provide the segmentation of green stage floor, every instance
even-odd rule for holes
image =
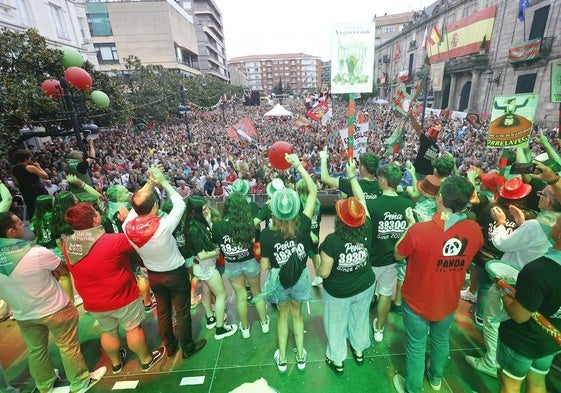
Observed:
[[[306,370],[300,373],[295,366],[294,356],[289,357],[289,368],[286,374],[280,375],[272,358],[276,347],[276,309],[270,306],[268,310],[271,317],[271,333],[261,334],[254,307],[250,307],[250,318],[253,322],[251,339],[243,339],[240,333],[220,341],[213,340],[213,332],[204,326],[204,313],[201,305],[192,311],[195,337],[205,337],[208,341],[205,348],[188,360],[182,360],[180,354],[173,358],[166,358],[148,373],[142,373],[134,355],[129,352],[127,363],[121,375],[113,376],[110,371],[90,392],[98,393],[116,390],[126,392],[167,393],[171,392],[216,393],[229,392],[245,382],[252,382],[263,377],[273,389],[280,392],[320,392],[324,393],[347,392],[393,392],[392,377],[397,372],[403,373],[405,368],[405,339],[402,318],[398,315],[390,313],[383,343],[376,343],[365,352],[365,363],[362,367],[356,366],[350,354],[345,363],[345,370],[343,376],[336,376],[324,363],[326,340],[322,323],[321,289],[314,289],[314,300],[303,306],[305,325],[305,346],[308,352],[308,364]],[[498,392],[498,380],[474,371],[464,361],[464,355],[481,355],[483,345],[481,333],[471,320],[471,304],[460,301],[451,335],[451,358],[447,366],[441,392]],[[15,322],[9,320],[0,324],[3,333],[0,337],[0,353],[9,379],[25,393],[33,391],[33,383],[29,375],[25,349]],[[105,365],[110,366],[109,360],[101,351],[99,343],[99,329],[94,318],[81,309],[80,332],[83,353],[90,369]],[[144,327],[152,347],[157,347],[159,342],[155,312],[148,314]],[[549,392],[561,392],[561,381],[559,374],[552,373],[548,378]],[[228,302],[229,320],[237,322],[234,297],[228,284],[229,293]],[[55,345],[50,345],[53,364],[63,370]],[[433,391],[425,380],[425,392]],[[292,337],[289,341],[289,348],[294,347]],[[56,388],[55,393],[69,390]]]

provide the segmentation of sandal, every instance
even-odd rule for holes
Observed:
[[[364,363],[364,356],[363,354],[359,355],[358,356],[354,348],[353,349],[351,345],[351,349],[352,355],[357,365],[362,366]]]
[[[344,364],[338,365],[337,365],[330,359],[326,357],[325,360],[327,364],[336,375],[342,375],[344,370]]]

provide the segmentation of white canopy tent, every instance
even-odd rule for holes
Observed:
[[[275,117],[290,116],[294,115],[289,111],[279,104],[276,104],[272,109],[264,114],[265,117]]]

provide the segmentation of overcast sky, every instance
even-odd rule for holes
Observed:
[[[422,9],[437,0],[343,0],[337,1],[293,0],[274,1],[268,0],[214,0],[222,14],[224,29],[227,59],[234,57],[250,55],[288,53],[302,53],[320,57],[324,60],[329,60],[332,24],[352,22],[359,23],[371,21],[374,15],[390,14]]]

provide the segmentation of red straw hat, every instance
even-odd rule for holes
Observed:
[[[499,193],[500,196],[506,199],[514,200],[523,198],[530,193],[532,188],[531,185],[524,183],[520,177],[513,177],[505,182],[503,186],[500,188]]]
[[[440,179],[433,175],[427,175],[422,181],[417,183],[418,190],[427,195],[435,198],[438,194],[441,184]]]
[[[349,197],[349,198],[336,201],[335,207],[337,215],[342,222],[346,225],[354,228],[362,226],[365,222],[366,218],[366,212],[364,207],[358,199],[354,197]]]

